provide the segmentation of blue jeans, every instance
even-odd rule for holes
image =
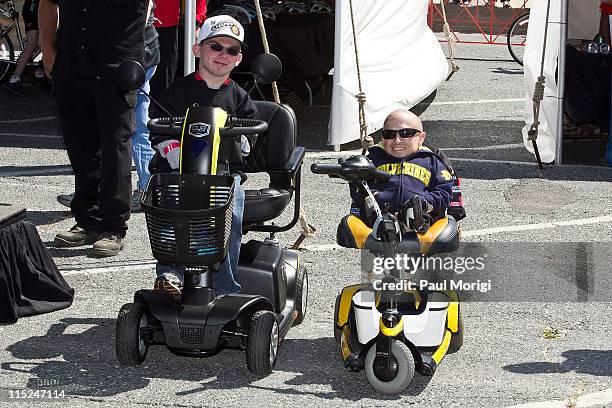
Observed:
[[[149,119],[149,109],[150,99],[141,92],[137,92],[137,102],[135,110],[136,126],[136,132],[131,136],[132,148],[132,157],[137,171],[138,177],[137,187],[139,191],[145,191],[150,175],[148,167],[151,160],[155,153],[151,146],[149,139],[150,132],[147,127],[147,123]],[[142,88],[145,92],[149,93],[150,89],[150,80],[156,71],[156,66],[152,66],[146,70],[146,74],[145,81]]]
[[[217,272],[214,277],[214,285],[217,295],[221,295],[239,292],[241,286],[235,281],[235,277],[240,250],[242,235],[242,223],[245,199],[245,192],[240,183],[240,176],[234,175],[234,202],[230,235],[228,245],[229,246],[227,256],[223,259]],[[158,277],[165,272],[170,272],[178,275],[182,282],[184,280],[184,272],[182,269],[158,263],[156,266],[156,273]]]

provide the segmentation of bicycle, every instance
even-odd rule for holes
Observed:
[[[6,3],[7,9],[0,8],[0,16],[13,21],[6,26],[0,23],[0,83],[4,82],[13,74],[19,55],[26,48],[26,41],[22,33],[19,21],[20,15],[16,8],[13,0],[0,0],[0,3]],[[41,50],[39,46],[33,54],[32,59],[26,66],[37,66],[42,58]],[[19,48],[20,49],[16,50],[10,37],[10,33],[15,30],[18,42]]]
[[[508,49],[513,59],[519,64],[523,66],[524,47],[526,42],[529,19],[529,11],[517,17],[510,26],[507,36],[507,43]]]

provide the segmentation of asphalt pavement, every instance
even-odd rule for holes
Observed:
[[[351,373],[344,369],[332,336],[332,304],[341,287],[360,280],[361,258],[357,252],[335,246],[336,224],[349,208],[347,183],[312,174],[309,169],[312,162],[327,162],[349,155],[358,145],[345,146],[342,153],[331,152],[326,145],[329,108],[319,105],[298,111],[299,143],[308,148],[303,174],[302,199],[309,221],[318,229],[315,236],[304,241],[301,255],[310,277],[308,313],[303,324],[291,330],[281,347],[275,372],[262,380],[248,373],[243,353],[229,350],[209,359],[177,357],[161,347],[152,347],[145,362],[137,368],[125,368],[118,364],[114,350],[115,317],[122,304],[130,302],[135,290],[153,285],[152,257],[142,212],[131,215],[126,249],[118,256],[106,259],[86,258],[85,248],[61,249],[52,247],[53,235],[73,225],[70,215],[56,200],[56,195],[73,191],[73,180],[53,105],[45,90],[29,86],[30,98],[15,98],[0,88],[0,202],[27,206],[27,218],[34,223],[60,270],[75,289],[74,305],[65,310],[19,320],[16,324],[0,327],[0,406],[152,406],[345,406],[498,407],[577,399],[577,406],[612,407],[612,318],[609,312],[611,298],[594,301],[590,297],[566,296],[544,302],[536,296],[529,302],[516,302],[508,295],[496,302],[464,302],[465,345],[458,353],[446,356],[433,377],[417,376],[406,393],[395,396],[378,395],[368,384],[363,373]],[[596,248],[597,252],[590,265],[609,286],[610,250],[605,247],[612,242],[612,169],[598,165],[598,157],[586,154],[581,165],[557,165],[540,170],[522,144],[524,99],[522,70],[501,46],[460,45],[457,52],[460,71],[440,88],[435,99],[422,116],[430,143],[446,149],[461,177],[468,215],[462,223],[464,242],[472,241],[509,251],[527,247],[515,255],[523,260],[545,258],[542,248]],[[64,391],[65,399],[9,400],[11,390],[46,388]],[[517,280],[529,282],[539,271],[529,267],[515,270]],[[277,235],[283,244],[291,245],[299,235],[299,228]],[[258,174],[248,179],[249,186],[264,185],[266,179]],[[585,143],[567,146],[577,153],[593,148]],[[557,256],[556,261],[579,257],[575,250]],[[555,288],[542,287],[542,293],[555,294]],[[290,217],[290,208],[282,218]]]

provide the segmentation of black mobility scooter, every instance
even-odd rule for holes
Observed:
[[[165,345],[173,353],[181,356],[208,357],[216,354],[226,347],[245,351],[248,369],[258,375],[267,375],[273,370],[279,345],[291,327],[301,323],[306,312],[308,289],[307,271],[300,263],[298,252],[282,248],[274,234],[291,229],[299,219],[300,197],[300,174],[305,148],[296,146],[296,120],[294,112],[287,106],[265,101],[255,101],[262,120],[233,118],[220,108],[191,107],[183,117],[153,119],[148,124],[152,132],[169,134],[181,139],[180,173],[154,174],[142,199],[153,256],[161,263],[182,268],[185,272],[184,287],[179,295],[163,291],[143,289],[136,292],[133,303],[125,304],[120,310],[116,327],[116,350],[119,361],[126,365],[137,365],[144,361],[149,345]],[[223,140],[258,133],[257,143],[250,157],[249,172],[267,172],[270,179],[268,188],[246,191],[242,232],[257,231],[270,233],[264,241],[251,240],[242,244],[235,278],[241,286],[240,294],[217,296],[213,287],[216,272],[227,252],[232,215],[234,179],[225,172],[228,163]],[[255,59],[251,67],[256,82],[269,82],[278,78],[281,68],[279,59],[270,54],[262,54]],[[278,217],[294,197],[294,216],[287,225],[281,226],[268,222]]]

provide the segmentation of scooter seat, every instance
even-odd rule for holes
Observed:
[[[459,243],[459,229],[457,221],[451,217],[446,217],[436,221],[425,233],[419,233],[411,232],[404,235],[396,250],[399,253],[412,253],[431,254],[451,252],[457,250]],[[362,220],[353,215],[349,215],[342,218],[337,228],[337,243],[341,246],[347,248],[367,249],[375,253],[385,254],[384,243],[375,239],[372,235],[372,229],[365,224]]]
[[[291,200],[291,193],[284,189],[264,188],[257,190],[245,190],[245,202],[243,218],[243,224],[258,223],[274,219],[280,215]]]

